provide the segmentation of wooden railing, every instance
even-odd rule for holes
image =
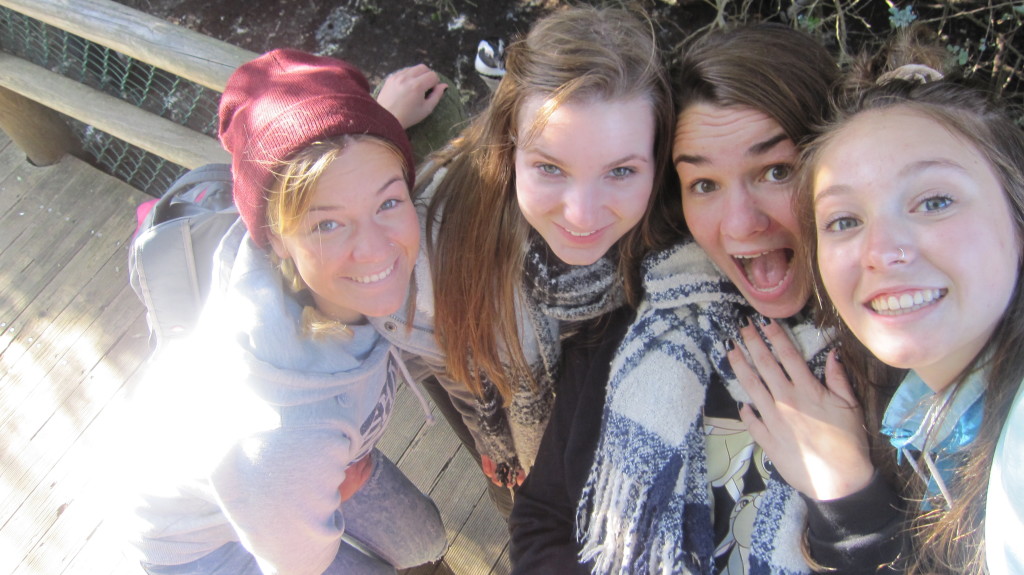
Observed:
[[[0,126],[35,165],[51,165],[66,153],[75,153],[79,146],[57,112],[81,121],[135,146],[187,168],[192,168],[211,162],[229,162],[229,156],[215,139],[145,111],[125,102],[14,56],[0,52]],[[0,5],[27,16],[86,39],[216,91],[222,91],[230,74],[241,64],[254,58],[256,54],[180,27],[109,0],[0,0]]]

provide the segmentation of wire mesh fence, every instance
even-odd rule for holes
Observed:
[[[0,50],[111,95],[164,118],[211,136],[216,136],[218,92],[204,87],[70,33],[4,7],[0,7]],[[66,118],[85,151],[100,169],[151,195],[159,196],[185,168],[74,119]]]

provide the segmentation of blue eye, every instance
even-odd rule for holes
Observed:
[[[381,211],[393,209],[399,206],[402,203],[396,199],[388,199],[381,204],[380,209]]]
[[[340,226],[337,221],[331,220],[327,220],[316,223],[315,230],[318,233],[324,233],[332,231]]]
[[[541,172],[547,175],[560,175],[562,171],[558,167],[552,164],[538,164],[537,167]]]
[[[856,218],[844,216],[832,219],[825,224],[824,229],[831,232],[839,232],[848,230],[858,226],[860,222]]]
[[[628,167],[616,167],[618,168],[613,168],[610,172],[611,175],[616,178],[623,178],[633,174],[637,171],[632,168]]]
[[[941,210],[947,208],[953,204],[953,199],[948,196],[935,196],[924,199],[919,206],[922,210],[928,212]]]

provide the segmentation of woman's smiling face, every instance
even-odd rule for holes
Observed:
[[[757,311],[766,316],[780,318],[793,316],[805,306],[809,292],[807,275],[793,258],[799,239],[798,225],[790,201],[793,189],[793,167],[797,157],[797,149],[778,123],[758,110],[744,107],[725,107],[702,103],[690,106],[679,115],[673,147],[673,161],[680,179],[684,216],[688,227],[697,242]]]
[[[570,265],[589,265],[601,258],[622,237],[641,222],[652,195],[655,176],[655,119],[650,102],[646,98],[635,97],[619,101],[569,102],[561,105],[551,114],[542,130],[515,150],[515,179],[518,204],[526,220],[543,238],[558,258]],[[518,127],[519,138],[525,138],[545,101],[535,96],[524,103]]]
[[[405,303],[411,275],[419,249],[419,228],[417,215],[410,197],[400,158],[391,150],[373,140],[358,140],[349,143],[318,179],[310,207],[297,231],[285,236],[270,235],[271,244],[280,259],[292,259],[299,274],[309,288],[318,310],[329,317],[347,323],[359,322],[364,316],[378,317],[394,313]]]
[[[929,117],[903,106],[858,114],[826,143],[814,172],[813,191],[820,273],[830,299],[849,328],[880,360],[897,367],[914,369],[931,388],[943,389],[967,366],[984,346],[1003,315],[1016,284],[1020,244],[1006,196],[991,164],[973,145]]]

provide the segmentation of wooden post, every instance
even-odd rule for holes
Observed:
[[[79,143],[64,120],[54,111],[14,92],[0,86],[0,127],[21,150],[25,152],[28,161],[37,166],[45,166],[55,164],[67,153],[78,155],[80,151]]]

